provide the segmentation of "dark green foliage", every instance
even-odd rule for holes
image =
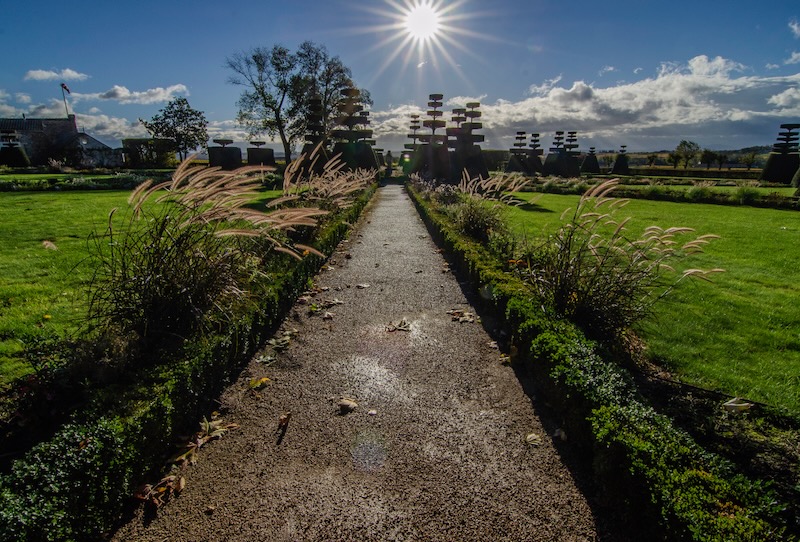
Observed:
[[[150,121],[140,120],[142,124],[153,137],[171,140],[174,144],[174,148],[178,153],[181,160],[187,158],[187,153],[206,144],[208,140],[207,123],[203,112],[195,110],[190,106],[186,98],[178,97],[168,103],[166,107],[160,110]]]
[[[733,200],[742,205],[752,205],[761,198],[761,193],[756,188],[747,186],[739,186],[732,196]]]
[[[456,227],[460,231],[478,241],[488,243],[493,235],[502,235],[508,233],[508,228],[502,217],[502,205],[495,202],[469,197],[465,197],[462,202],[448,208],[448,212],[452,218]]]
[[[130,470],[132,450],[126,445],[121,423],[104,419],[91,427],[69,424],[56,434],[53,439],[36,447],[21,461],[15,463],[10,474],[3,479],[0,491],[0,539],[10,541],[57,541],[97,539],[113,526],[114,517],[109,515],[109,510],[120,508],[125,498],[132,493]]]

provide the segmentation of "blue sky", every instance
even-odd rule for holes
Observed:
[[[136,119],[153,117],[172,97],[185,96],[193,107],[206,113],[211,135],[244,141],[249,138],[235,122],[237,100],[241,89],[227,83],[226,57],[252,47],[279,44],[293,48],[306,39],[321,44],[351,67],[357,84],[370,90],[375,102],[371,110],[378,146],[399,150],[405,141],[410,113],[423,110],[429,93],[443,93],[449,110],[471,100],[482,102],[485,148],[510,148],[515,131],[539,132],[547,146],[555,130],[577,130],[581,149],[627,146],[632,150],[672,149],[683,138],[716,150],[774,143],[780,123],[800,123],[800,2],[789,0],[756,3],[736,0],[655,1],[427,0],[441,14],[438,35],[423,46],[409,41],[404,16],[418,0],[312,0],[304,2],[266,1],[247,3],[208,1],[67,2],[0,0],[0,43],[6,45],[0,59],[0,117],[63,116],[60,83],[65,82],[73,93],[67,97],[82,129],[114,147],[121,138],[147,135]]]

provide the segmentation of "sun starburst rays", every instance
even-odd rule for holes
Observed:
[[[475,81],[467,77],[462,66],[460,57],[466,55],[478,64],[484,63],[472,46],[476,40],[490,40],[492,38],[469,29],[478,12],[466,10],[466,6],[471,0],[383,0],[383,2],[367,5],[359,4],[360,12],[373,20],[369,23],[347,29],[348,34],[370,34],[377,39],[358,56],[380,58],[373,66],[371,76],[367,82],[368,87],[388,72],[396,74],[406,85],[415,83],[420,86],[443,85],[454,76],[472,91]]]

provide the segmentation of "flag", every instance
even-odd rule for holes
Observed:
[[[71,94],[71,92],[70,90],[65,83],[61,83],[61,88],[69,94]]]

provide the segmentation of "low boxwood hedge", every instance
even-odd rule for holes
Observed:
[[[112,532],[137,486],[148,478],[157,476],[173,449],[176,436],[191,428],[213,408],[213,401],[275,329],[324,261],[318,257],[311,256],[287,265],[287,271],[277,279],[270,292],[263,294],[259,307],[253,313],[241,315],[236,325],[219,334],[199,337],[188,343],[174,358],[133,376],[131,383],[120,383],[98,391],[88,407],[78,412],[51,438],[39,444],[12,465],[11,471],[0,479],[0,539],[7,541],[45,541],[98,540]],[[355,204],[320,225],[314,245],[329,256],[349,230],[374,192],[374,186],[359,197]]]
[[[479,290],[489,309],[502,319],[512,338],[513,362],[525,365],[535,379],[537,391],[562,419],[566,433],[591,470],[603,496],[628,521],[633,537],[649,540],[742,541],[789,540],[781,513],[783,509],[765,483],[737,474],[728,462],[704,450],[666,417],[656,412],[638,392],[631,375],[622,366],[599,355],[599,348],[571,323],[551,317],[535,302],[529,289],[517,276],[504,272],[502,264],[479,244],[458,233],[432,203],[409,187],[410,194],[435,240],[448,251],[457,269],[466,275]]]

